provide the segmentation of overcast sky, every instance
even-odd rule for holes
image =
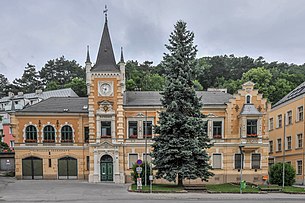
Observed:
[[[27,63],[35,64],[38,70],[49,60],[57,58],[63,55],[70,60],[74,59],[84,67],[86,52],[86,45],[90,46],[91,60],[95,62],[104,22],[103,10],[106,3],[108,7],[108,17],[110,33],[116,57],[119,61],[120,47],[124,47],[125,60],[137,60],[141,62],[148,60],[158,64],[162,59],[163,53],[167,51],[164,46],[168,41],[169,34],[173,29],[173,25],[180,19],[186,21],[189,29],[195,33],[195,42],[198,46],[198,57],[231,54],[238,56],[249,56],[255,58],[262,55],[268,62],[275,61],[300,64],[305,63],[305,1],[301,0],[169,0],[0,0],[0,73],[5,75],[10,81],[21,76]]]

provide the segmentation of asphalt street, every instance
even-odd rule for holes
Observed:
[[[72,180],[16,180],[13,178],[8,178],[0,177],[0,202],[66,202],[68,203],[73,202],[77,203],[82,202],[90,203],[97,202],[122,203],[136,203],[145,202],[149,203],[162,202],[166,202],[170,203],[175,202],[211,202],[215,203],[230,202],[230,203],[237,202],[245,202],[249,203],[260,202],[305,202],[305,195],[297,195],[277,193],[263,194],[218,194],[198,193],[158,194],[136,193],[128,192],[127,189],[129,185],[125,184],[103,183],[99,183],[95,184],[84,181]]]

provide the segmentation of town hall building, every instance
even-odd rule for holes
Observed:
[[[161,96],[159,92],[151,91],[126,91],[125,80],[125,64],[122,49],[119,64],[115,59],[108,27],[108,22],[106,17],[101,40],[95,65],[91,61],[88,49],[87,54],[87,59],[85,63],[88,97],[62,97],[50,98],[11,114],[11,123],[15,136],[15,153],[16,179],[84,179],[90,182],[106,182],[122,183],[131,182],[132,165],[139,159],[144,160],[146,154],[148,161],[151,161],[150,153],[153,136],[159,136],[154,134],[153,126],[158,124],[158,115],[163,109],[160,100]],[[203,107],[202,111],[206,116],[207,123],[206,130],[214,145],[208,151],[213,169],[214,176],[210,178],[209,183],[240,182],[240,169],[243,168],[243,178],[249,182],[262,183],[263,179],[268,173],[268,141],[267,116],[270,106],[264,98],[255,90],[253,82],[246,82],[236,94],[232,95],[223,90],[212,89],[196,92],[202,99]],[[201,183],[201,180],[186,181],[184,183]],[[145,146],[147,142],[148,148],[147,152]]]

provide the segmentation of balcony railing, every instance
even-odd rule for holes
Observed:
[[[61,143],[73,143],[73,140],[71,139],[63,139],[62,138]]]

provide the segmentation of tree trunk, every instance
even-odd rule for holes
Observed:
[[[178,186],[183,186],[183,179],[181,175],[182,174],[178,174]]]

